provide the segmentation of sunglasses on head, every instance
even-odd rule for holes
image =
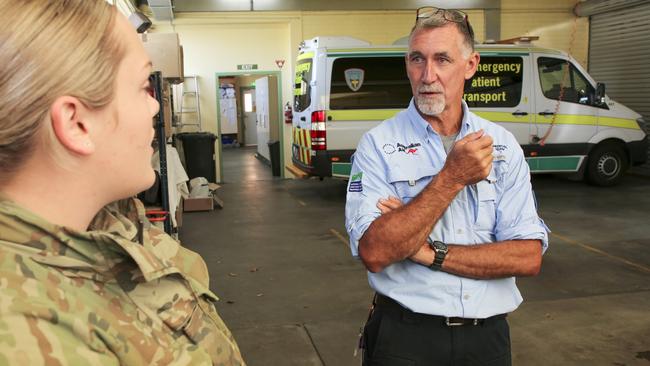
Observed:
[[[468,20],[468,15],[464,12],[460,10],[452,9],[445,9],[429,6],[421,7],[417,9],[415,22],[435,16],[441,15],[446,21],[458,23],[466,25],[467,29],[470,33],[474,33],[473,32]]]

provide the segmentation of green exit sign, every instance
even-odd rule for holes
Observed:
[[[258,69],[258,65],[256,64],[240,64],[238,65],[237,66],[237,70],[256,70]]]

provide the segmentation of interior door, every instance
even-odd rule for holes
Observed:
[[[257,127],[256,104],[256,93],[255,88],[248,88],[246,89],[242,89],[243,113],[244,144],[247,146],[253,146],[257,145]]]
[[[219,90],[219,102],[221,118],[221,134],[235,134],[238,132],[237,119],[237,112],[236,89],[234,83],[221,83]]]
[[[256,121],[257,141],[257,150],[259,154],[270,161],[270,156],[269,149],[267,144],[270,139],[270,131],[269,94],[269,81],[268,76],[255,80]]]

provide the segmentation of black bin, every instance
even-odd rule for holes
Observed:
[[[215,151],[214,145],[216,138],[215,134],[204,132],[194,132],[192,133],[182,133],[175,135],[176,140],[176,144],[184,164],[187,175],[191,179],[197,177],[204,177],[210,182],[216,182]]]
[[[268,142],[268,146],[269,150],[271,163],[272,175],[277,177],[281,176],[280,155],[280,141],[273,140]]]

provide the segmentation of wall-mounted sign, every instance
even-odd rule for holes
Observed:
[[[256,64],[240,64],[238,65],[237,66],[237,70],[256,70],[258,69],[258,65]]]

